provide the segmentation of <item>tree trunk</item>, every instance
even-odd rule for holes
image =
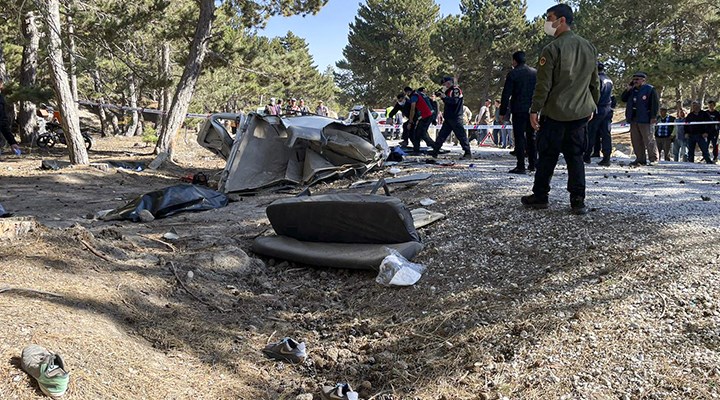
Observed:
[[[74,37],[74,28],[72,16],[68,14],[67,16],[68,48],[69,46],[68,52],[69,70],[70,88],[72,96],[74,101],[78,101],[77,75],[76,68],[76,59],[75,57],[76,49]],[[68,3],[68,10],[70,7]]]
[[[98,116],[100,121],[101,127],[101,136],[105,137],[109,136],[109,128],[107,120],[107,114],[105,110],[102,106],[98,106]],[[92,73],[92,77],[94,86],[94,90],[96,94],[101,95],[102,90],[102,84],[99,72],[96,68]],[[97,102],[104,105],[104,98],[101,96],[97,97]]]
[[[202,64],[206,55],[211,32],[212,24],[214,18],[215,0],[200,0],[200,13],[195,33],[183,74],[176,89],[168,114],[166,123],[162,127],[155,150],[157,154],[165,152],[172,158],[174,139],[185,118],[197,81],[201,71]]]
[[[61,27],[59,9],[59,0],[47,0],[45,17],[48,39],[48,61],[52,83],[59,105],[62,125],[68,149],[71,164],[89,164],[88,156],[84,141],[80,131],[78,109],[72,95],[67,72],[63,63],[61,36]]]
[[[129,106],[132,108],[138,108],[138,94],[137,94],[135,78],[133,75],[128,77],[129,84],[129,88],[130,102]],[[125,132],[125,136],[131,136],[135,135],[137,129],[138,123],[138,112],[132,109],[131,114],[131,121],[126,128]]]
[[[30,88],[34,86],[36,82],[38,63],[38,53],[40,37],[36,23],[36,18],[33,12],[28,12],[22,22],[22,33],[24,38],[20,77],[20,85],[25,88]],[[19,132],[22,143],[32,143],[34,139],[36,120],[36,108],[34,103],[30,101],[23,101],[20,105],[20,111],[18,116]]]
[[[162,126],[164,126],[167,119],[167,113],[170,107],[171,101],[171,93],[169,88],[171,71],[170,70],[170,54],[171,50],[169,41],[165,41],[162,46],[160,72],[160,76],[164,83],[161,92],[160,102],[159,105],[163,113],[158,120],[159,122],[157,127],[156,125],[156,131],[159,132],[162,130]]]

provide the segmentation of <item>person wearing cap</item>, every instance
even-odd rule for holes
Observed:
[[[688,150],[688,162],[693,164],[696,146],[700,147],[704,161],[708,164],[716,163],[710,157],[708,147],[708,140],[712,125],[702,122],[707,122],[711,121],[710,116],[707,112],[701,109],[701,104],[697,101],[693,101],[691,107],[691,112],[687,115],[685,122],[689,124],[685,126],[685,134]],[[701,123],[699,124],[691,124],[693,123]]]
[[[0,76],[0,130],[5,140],[15,154],[20,154],[20,148],[13,134],[12,134],[10,121],[6,112],[6,103],[5,98],[2,92],[4,86],[4,81]]]
[[[325,106],[323,101],[318,101],[318,105],[316,108],[315,114],[316,114],[320,116],[328,116],[329,112],[329,109]]]
[[[597,112],[593,118],[588,124],[588,142],[584,157],[584,163],[589,164],[595,148],[596,140],[600,140],[603,159],[597,164],[603,166],[609,166],[612,151],[611,134],[611,127],[613,115],[613,110],[616,105],[616,98],[612,95],[613,87],[613,81],[605,74],[605,67],[603,63],[598,62],[598,75],[600,82],[600,95]]]
[[[525,156],[529,157],[527,170],[535,172],[537,155],[535,132],[530,123],[530,109],[537,79],[537,70],[526,65],[526,57],[524,51],[518,51],[512,54],[512,70],[507,74],[501,97],[500,116],[501,121],[512,118],[513,132],[515,147],[516,167],[508,172],[521,175],[526,173]]]
[[[276,99],[271,97],[269,102],[265,107],[265,111],[264,111],[266,115],[277,115]]]
[[[674,138],[674,125],[655,125],[655,136],[659,155],[664,152],[664,161],[671,161],[672,145]],[[660,107],[660,114],[656,119],[658,123],[675,123],[676,118],[668,114],[668,110],[667,107]]]
[[[548,208],[548,198],[551,180],[561,152],[564,156],[568,173],[567,189],[570,194],[571,213],[576,214],[584,214],[588,212],[585,206],[585,174],[583,156],[587,143],[586,129],[588,121],[596,110],[600,94],[597,67],[597,53],[595,47],[585,39],[575,34],[571,28],[574,18],[572,9],[567,4],[557,4],[547,10],[544,32],[556,38],[543,49],[538,63],[537,80],[530,110],[530,123],[537,132],[537,148],[539,152],[532,194],[521,198],[521,202],[525,207],[539,209]]]
[[[462,90],[455,84],[453,77],[443,77],[442,82],[445,90],[440,92],[440,96],[444,104],[443,117],[443,122],[440,130],[437,135],[433,149],[429,154],[434,158],[437,157],[442,146],[445,141],[449,136],[451,132],[454,133],[464,151],[462,159],[472,159],[471,149],[468,140],[463,124],[463,114],[464,102]]]
[[[709,116],[711,121],[715,122],[715,124],[710,125],[710,129],[708,141],[709,141],[709,148],[712,148],[713,161],[717,161],[718,157],[718,138],[720,130],[720,112],[716,108],[716,100],[711,100],[707,102],[708,106],[707,112]]]
[[[630,163],[630,166],[644,166],[648,161],[651,166],[657,162],[659,157],[654,135],[650,127],[656,123],[656,119],[659,109],[659,97],[656,90],[652,85],[646,84],[647,76],[644,72],[638,72],[633,75],[632,79],[627,88],[622,95],[622,101],[626,102],[626,119],[630,126],[631,143],[636,157],[634,161]]]

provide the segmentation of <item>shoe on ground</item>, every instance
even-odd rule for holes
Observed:
[[[306,350],[306,346],[304,342],[299,343],[290,338],[285,338],[278,342],[269,344],[263,349],[263,353],[269,357],[277,360],[284,361],[294,364],[303,363],[307,357]]]
[[[461,158],[461,160],[472,160],[472,154],[468,152],[465,152]]]
[[[439,153],[439,151],[437,150],[430,150],[432,151],[428,152],[428,155],[435,159],[438,157]]]
[[[514,174],[525,174],[527,173],[526,169],[517,167],[508,171],[509,173]]]
[[[651,161],[647,163],[647,166],[655,166],[660,162],[655,162]]]
[[[631,167],[635,167],[644,166],[645,164],[643,161],[642,163],[636,160],[637,161],[633,161],[628,164]]]
[[[348,384],[337,383],[334,387],[330,386],[323,386],[321,393],[321,400],[359,400],[359,394],[353,390]]]
[[[536,167],[534,166],[529,166],[527,169],[528,172],[534,172],[536,171]]]
[[[69,373],[66,369],[64,362],[61,356],[53,353],[42,347],[37,345],[29,345],[23,349],[22,354],[21,363],[22,369],[36,380],[42,392],[48,396],[55,398],[63,396],[67,390],[69,379]]]
[[[571,198],[571,210],[572,214],[579,215],[583,215],[588,213],[588,211],[586,207],[584,202],[584,198]]]
[[[705,162],[708,164],[715,164],[718,162],[714,160],[710,160]]]
[[[408,145],[408,141],[405,140],[401,141],[398,145],[401,147],[407,147]]]
[[[515,156],[516,154],[515,150],[511,150],[509,153],[510,155]]]
[[[583,160],[585,164],[590,164],[591,162],[591,157],[587,156],[583,156]]]
[[[609,166],[611,165],[610,160],[609,158],[604,158],[597,164],[600,166]]]
[[[526,208],[541,209],[548,209],[548,198],[541,198],[534,195],[530,195],[521,197],[521,202]]]

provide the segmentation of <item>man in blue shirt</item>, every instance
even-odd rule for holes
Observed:
[[[655,89],[652,85],[646,84],[647,75],[642,72],[634,73],[632,80],[622,95],[622,101],[626,102],[626,119],[630,126],[631,142],[636,158],[630,165],[634,167],[646,165],[648,161],[651,166],[657,162],[659,157],[655,140],[654,135],[650,128],[656,123],[656,118],[659,107],[659,97]]]
[[[655,134],[659,156],[664,152],[664,161],[671,161],[672,145],[674,138],[674,125],[656,125],[655,130]],[[657,118],[657,122],[660,124],[667,123],[673,123],[676,121],[675,117],[669,115],[666,107],[660,107],[660,114]]]

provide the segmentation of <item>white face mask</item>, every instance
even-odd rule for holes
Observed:
[[[553,25],[554,21],[545,21],[544,27],[544,31],[547,35],[551,36],[555,36],[555,34],[557,30],[557,28],[553,27]]]
[[[403,106],[405,103],[405,101],[400,101],[397,103],[401,106]]]

